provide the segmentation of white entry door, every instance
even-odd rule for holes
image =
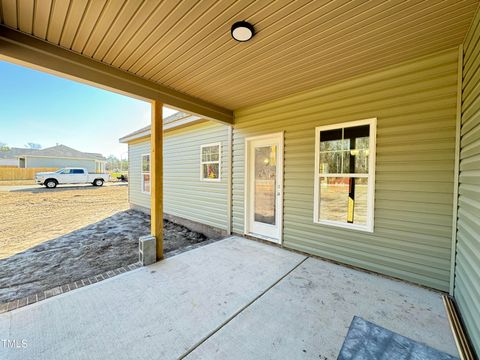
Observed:
[[[283,133],[278,133],[264,136],[250,138],[246,139],[246,191],[245,232],[250,235],[258,237],[278,243],[282,242],[283,193]]]

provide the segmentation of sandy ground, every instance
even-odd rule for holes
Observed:
[[[1,180],[0,182],[0,186],[8,186],[25,185],[35,185],[35,180]]]
[[[127,198],[128,186],[97,187],[74,187],[51,189],[40,187],[34,189],[8,192],[0,192],[0,259],[8,257],[51,239],[55,238],[99,221],[129,208]]]
[[[150,233],[150,220],[149,216],[135,210],[127,210],[116,214],[96,223],[49,241],[43,243],[26,251],[0,261],[0,303],[22,298],[36,293],[112,270],[138,261],[138,237]],[[204,235],[193,232],[182,226],[166,221],[164,221],[164,250],[167,255],[180,249],[208,242]]]
[[[99,187],[73,187],[52,189],[38,188],[18,191],[0,192],[0,302],[5,302],[20,298],[115,269],[138,261],[138,241],[139,237],[150,233],[150,216],[134,210],[128,210],[127,192],[129,188],[125,185]],[[205,236],[165,220],[164,225],[164,249],[166,256],[208,242]]]

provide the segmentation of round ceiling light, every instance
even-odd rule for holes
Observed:
[[[231,34],[233,38],[237,41],[241,42],[245,42],[249,40],[255,35],[255,31],[253,25],[245,21],[240,21],[235,23],[234,23],[231,28]]]

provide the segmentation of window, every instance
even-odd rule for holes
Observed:
[[[201,175],[200,179],[203,181],[220,181],[221,161],[221,143],[214,143],[216,144],[201,145]]]
[[[141,178],[142,188],[142,192],[145,193],[150,193],[150,156],[149,154],[145,154],[141,156],[141,171],[142,180]]]
[[[74,174],[84,174],[84,170],[82,169],[73,169],[71,172]]]
[[[373,232],[375,156],[376,122],[375,118],[330,126],[316,127],[315,158],[315,179],[314,222],[322,224],[332,225]]]

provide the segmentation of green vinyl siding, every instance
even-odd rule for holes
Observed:
[[[142,192],[142,174],[141,163],[142,155],[146,154],[150,154],[151,149],[149,141],[145,140],[144,142],[132,144],[129,144],[128,153],[129,158],[128,189],[129,203],[143,208],[150,209],[150,194]]]
[[[233,154],[233,232],[244,233],[244,202],[245,138],[282,131],[285,137],[283,242],[284,246],[442,290],[448,290],[450,271],[454,169],[458,50],[452,49],[349,80],[260,105],[235,111]],[[370,118],[377,117],[376,176],[374,233],[370,233],[317,224],[313,223],[314,193],[314,161],[315,127]]]
[[[480,217],[480,12],[478,12],[465,41],[464,48],[464,60],[462,92],[462,116],[460,162],[459,187],[457,230],[457,250],[455,274],[455,285],[454,296],[464,322],[477,354],[480,354]]]
[[[165,213],[221,229],[227,230],[227,182],[228,126],[209,121],[166,132],[164,136],[164,209]],[[132,204],[150,208],[150,195],[141,193],[141,175],[140,167],[141,155],[150,152],[149,141],[129,145],[130,177],[130,200]],[[201,145],[221,142],[221,181],[200,181],[200,151]]]

